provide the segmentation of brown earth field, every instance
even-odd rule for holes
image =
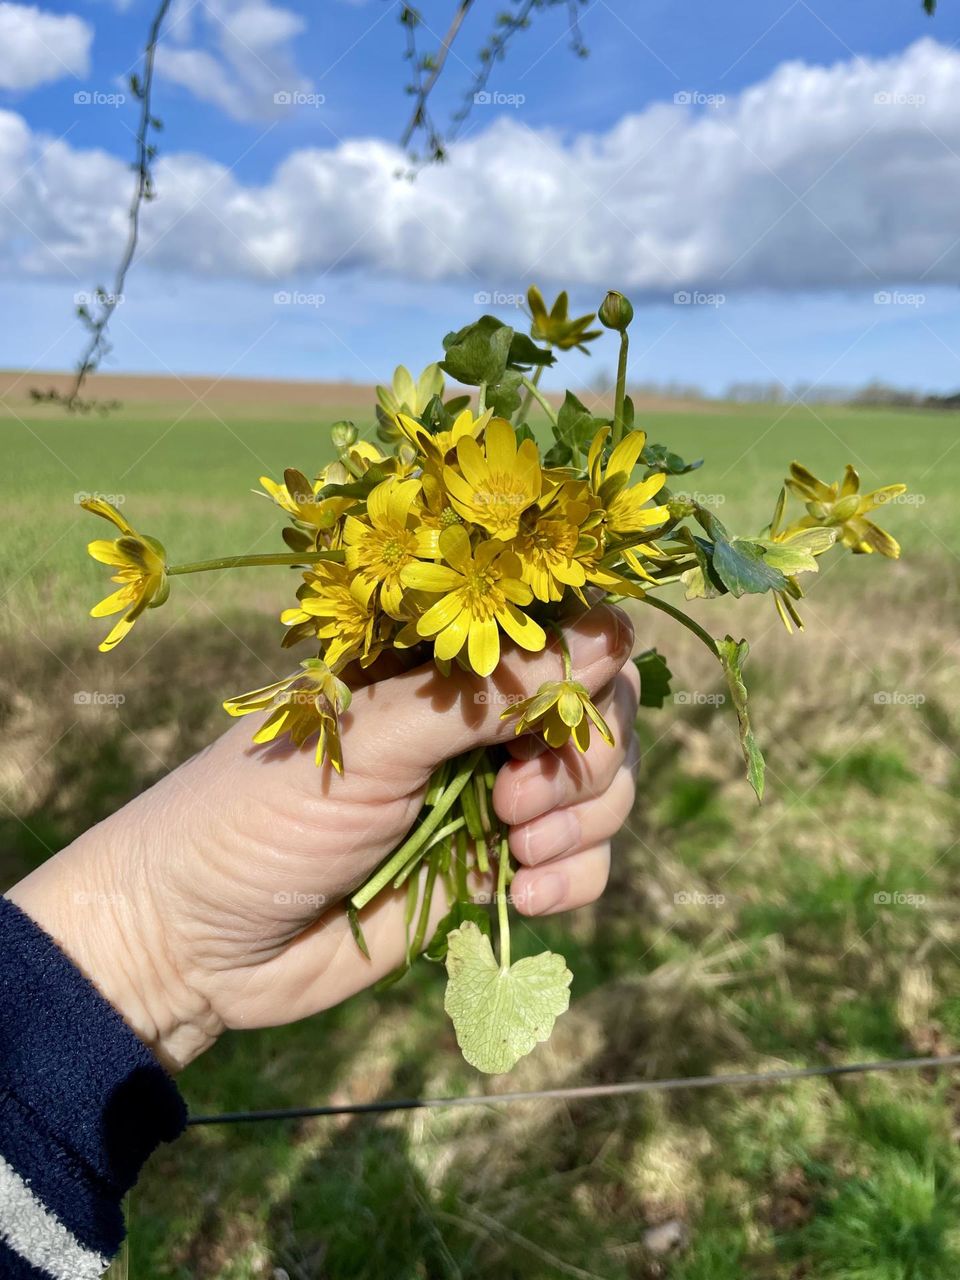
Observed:
[[[265,407],[281,405],[286,408],[349,409],[369,408],[375,394],[373,385],[347,381],[316,381],[242,378],[205,375],[98,373],[87,378],[83,393],[84,398],[102,402],[119,401],[124,404],[176,406],[198,404],[259,412]],[[74,377],[68,372],[0,370],[0,402],[15,410],[31,404],[33,391],[67,393]],[[655,396],[634,396],[635,406],[640,411],[709,411],[712,402]],[[604,400],[593,391],[582,390],[578,393],[587,405],[598,407]],[[562,397],[548,392],[547,399],[559,403]]]

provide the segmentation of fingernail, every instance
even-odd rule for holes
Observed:
[[[550,871],[536,878],[531,897],[531,904],[534,914],[546,913],[556,908],[565,897],[567,890],[567,876],[562,872]]]

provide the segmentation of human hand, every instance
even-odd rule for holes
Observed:
[[[248,719],[20,881],[7,895],[54,937],[140,1036],[174,1070],[207,1048],[225,1028],[256,1027],[296,1021],[337,1003],[391,972],[403,959],[406,947],[405,890],[380,895],[362,915],[370,960],[356,948],[343,900],[396,847],[417,818],[430,774],[440,762],[480,745],[508,743],[510,757],[497,776],[493,806],[510,831],[510,848],[520,866],[510,888],[515,907],[527,916],[565,910],[593,901],[607,884],[611,836],[623,825],[633,804],[638,675],[629,658],[634,632],[620,610],[602,605],[579,617],[566,631],[575,677],[587,687],[616,737],[614,749],[595,736],[583,757],[571,745],[554,752],[530,737],[512,739],[513,727],[498,718],[506,698],[526,697],[560,674],[560,653],[509,651],[487,681],[455,669],[446,679],[430,664],[358,688],[343,723],[346,776],[315,768],[312,753],[279,746],[253,747]],[[437,900],[431,929],[446,908]]]

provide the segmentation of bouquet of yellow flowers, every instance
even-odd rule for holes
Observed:
[[[529,334],[487,315],[444,338],[445,357],[415,380],[402,366],[376,396],[377,444],[344,421],[332,427],[333,459],[313,477],[291,468],[279,483],[262,477],[264,491],[287,515],[286,552],[171,565],[160,542],[137,532],[114,507],[97,498],[83,504],[118,527],[119,537],[90,543],[90,555],[114,569],[118,589],[92,609],[93,616],[122,615],[99,648],[118,645],[144,611],[164,603],[176,574],[271,563],[303,570],[296,604],[282,613],[284,647],[308,643],[314,652],[284,679],[225,701],[230,715],[263,714],[253,741],[264,744],[286,736],[299,748],[311,744],[317,765],[342,772],[350,763],[340,721],[351,699],[350,674],[390,652],[433,663],[445,675],[454,663],[485,678],[497,670],[504,642],[535,653],[553,645],[563,659],[563,677],[503,711],[521,733],[540,734],[549,748],[585,751],[594,732],[612,744],[611,733],[585,687],[575,680],[559,623],[566,609],[628,598],[667,613],[698,636],[718,660],[729,687],[749,779],[762,799],[764,762],[750,724],[743,673],[747,641],[714,637],[659,592],[670,584],[683,584],[687,599],[770,592],[787,630],[800,626],[801,575],[818,571],[818,558],[838,542],[856,552],[898,557],[899,545],[868,516],[905,489],[896,484],[861,495],[857,473],[849,465],[840,483],[826,484],[794,462],[769,525],[760,536],[733,536],[706,506],[669,488],[673,479],[696,468],[637,429],[626,385],[630,302],[610,292],[598,310],[599,323],[619,336],[619,366],[612,413],[596,415],[568,390],[559,408],[540,389],[540,375],[555,362],[554,350],[584,349],[604,331],[590,328],[594,314],[569,319],[566,293],[548,310],[538,289],[531,286]],[[446,1004],[465,1058],[482,1071],[502,1073],[547,1036],[568,1003],[571,976],[560,956],[548,952],[510,962],[508,887],[513,876],[506,834],[490,802],[497,760],[483,749],[445,763],[432,777],[420,817],[406,840],[350,898],[348,911],[357,945],[365,953],[363,910],[382,892],[407,886],[408,966],[420,952],[447,965]],[[639,656],[643,706],[663,705],[671,676],[664,658],[653,649]],[[493,950],[491,913],[470,890],[494,874],[499,955]],[[433,895],[444,891],[449,909],[431,939],[426,937]],[[476,393],[445,400],[445,374]],[[784,523],[788,492],[805,503],[805,514]],[[538,433],[528,418],[537,405]]]

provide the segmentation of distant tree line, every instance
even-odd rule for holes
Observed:
[[[716,400],[741,404],[790,404],[797,403],[875,407],[922,408],[960,410],[960,391],[948,394],[936,394],[917,389],[897,387],[875,379],[860,387],[803,382],[790,385],[777,380],[737,381],[729,384],[719,395],[711,396],[698,385],[674,380],[659,382],[650,380],[630,386],[630,395],[638,402],[655,399],[683,401]],[[610,384],[604,375],[599,375],[591,388],[600,397],[609,391]]]

